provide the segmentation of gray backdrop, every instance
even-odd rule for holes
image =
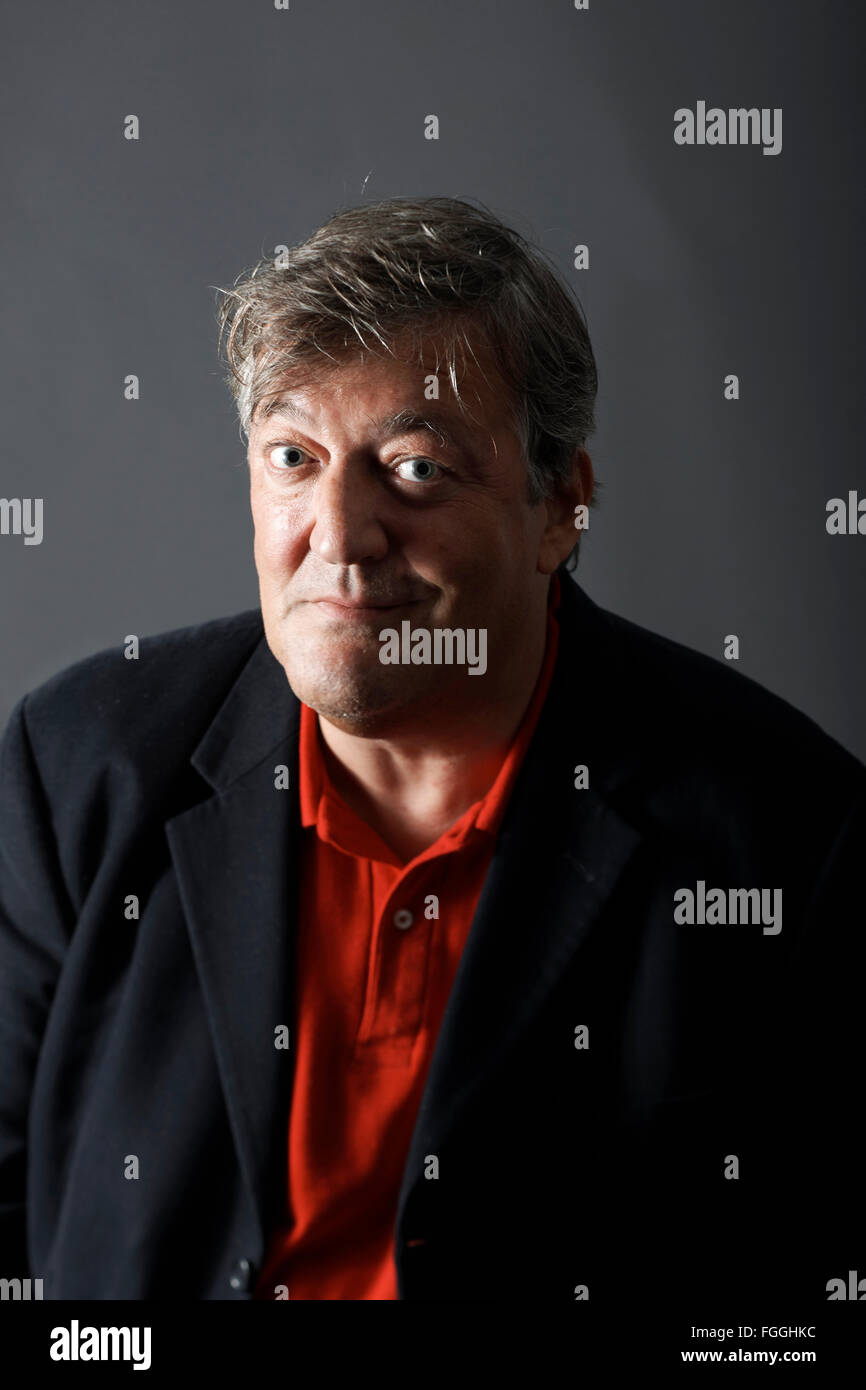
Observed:
[[[740,669],[808,713],[856,754],[866,758],[866,668],[860,652],[866,581],[866,537],[826,534],[826,500],[866,486],[862,460],[864,139],[857,89],[863,20],[853,2],[800,0],[593,0],[582,13],[568,0],[295,0],[282,12],[269,0],[95,0],[75,5],[18,1],[3,7],[3,168],[6,240],[2,264],[4,432],[0,497],[45,499],[42,545],[0,535],[0,720],[23,692],[85,654],[123,641],[256,605],[243,445],[217,360],[214,291],[277,244],[300,240],[342,205],[401,194],[476,197],[547,250],[583,301],[600,369],[599,427],[590,448],[604,491],[582,549],[579,578],[593,598],[634,620],[721,659],[724,634],[740,634]],[[783,150],[774,157],[753,146],[679,147],[673,141],[675,108],[718,105],[783,109]],[[140,376],[141,400],[123,400],[126,374]],[[724,400],[723,378],[738,373],[741,400]],[[573,269],[575,244],[590,246],[590,269]],[[141,139],[122,138],[127,114],[140,117]],[[424,117],[439,116],[440,140],[424,139]]]

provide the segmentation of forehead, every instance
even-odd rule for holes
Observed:
[[[510,417],[510,401],[493,351],[481,336],[459,337],[454,345],[445,335],[429,335],[420,339],[404,336],[392,345],[392,353],[348,350],[334,360],[320,358],[298,364],[281,376],[255,409],[254,428],[278,416],[303,421],[313,409],[331,406],[337,413],[348,404],[358,405],[362,396],[381,401],[387,399],[403,409],[393,411],[394,419],[404,413],[408,424],[415,413],[432,423],[437,421],[459,435],[493,431]]]

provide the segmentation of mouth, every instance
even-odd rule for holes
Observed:
[[[389,604],[364,605],[352,604],[343,604],[337,601],[323,600],[314,601],[313,606],[330,616],[347,620],[362,620],[375,621],[413,606],[421,601],[416,599]]]

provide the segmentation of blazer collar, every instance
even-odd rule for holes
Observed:
[[[224,790],[266,757],[273,747],[297,731],[300,708],[299,702],[289,684],[285,671],[268,646],[260,615],[258,625],[262,635],[253,652],[191,757],[192,766],[217,790]]]

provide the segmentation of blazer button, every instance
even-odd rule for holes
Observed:
[[[252,1288],[253,1280],[253,1266],[249,1260],[242,1258],[234,1262],[229,1281],[231,1288],[239,1291],[248,1292]]]

